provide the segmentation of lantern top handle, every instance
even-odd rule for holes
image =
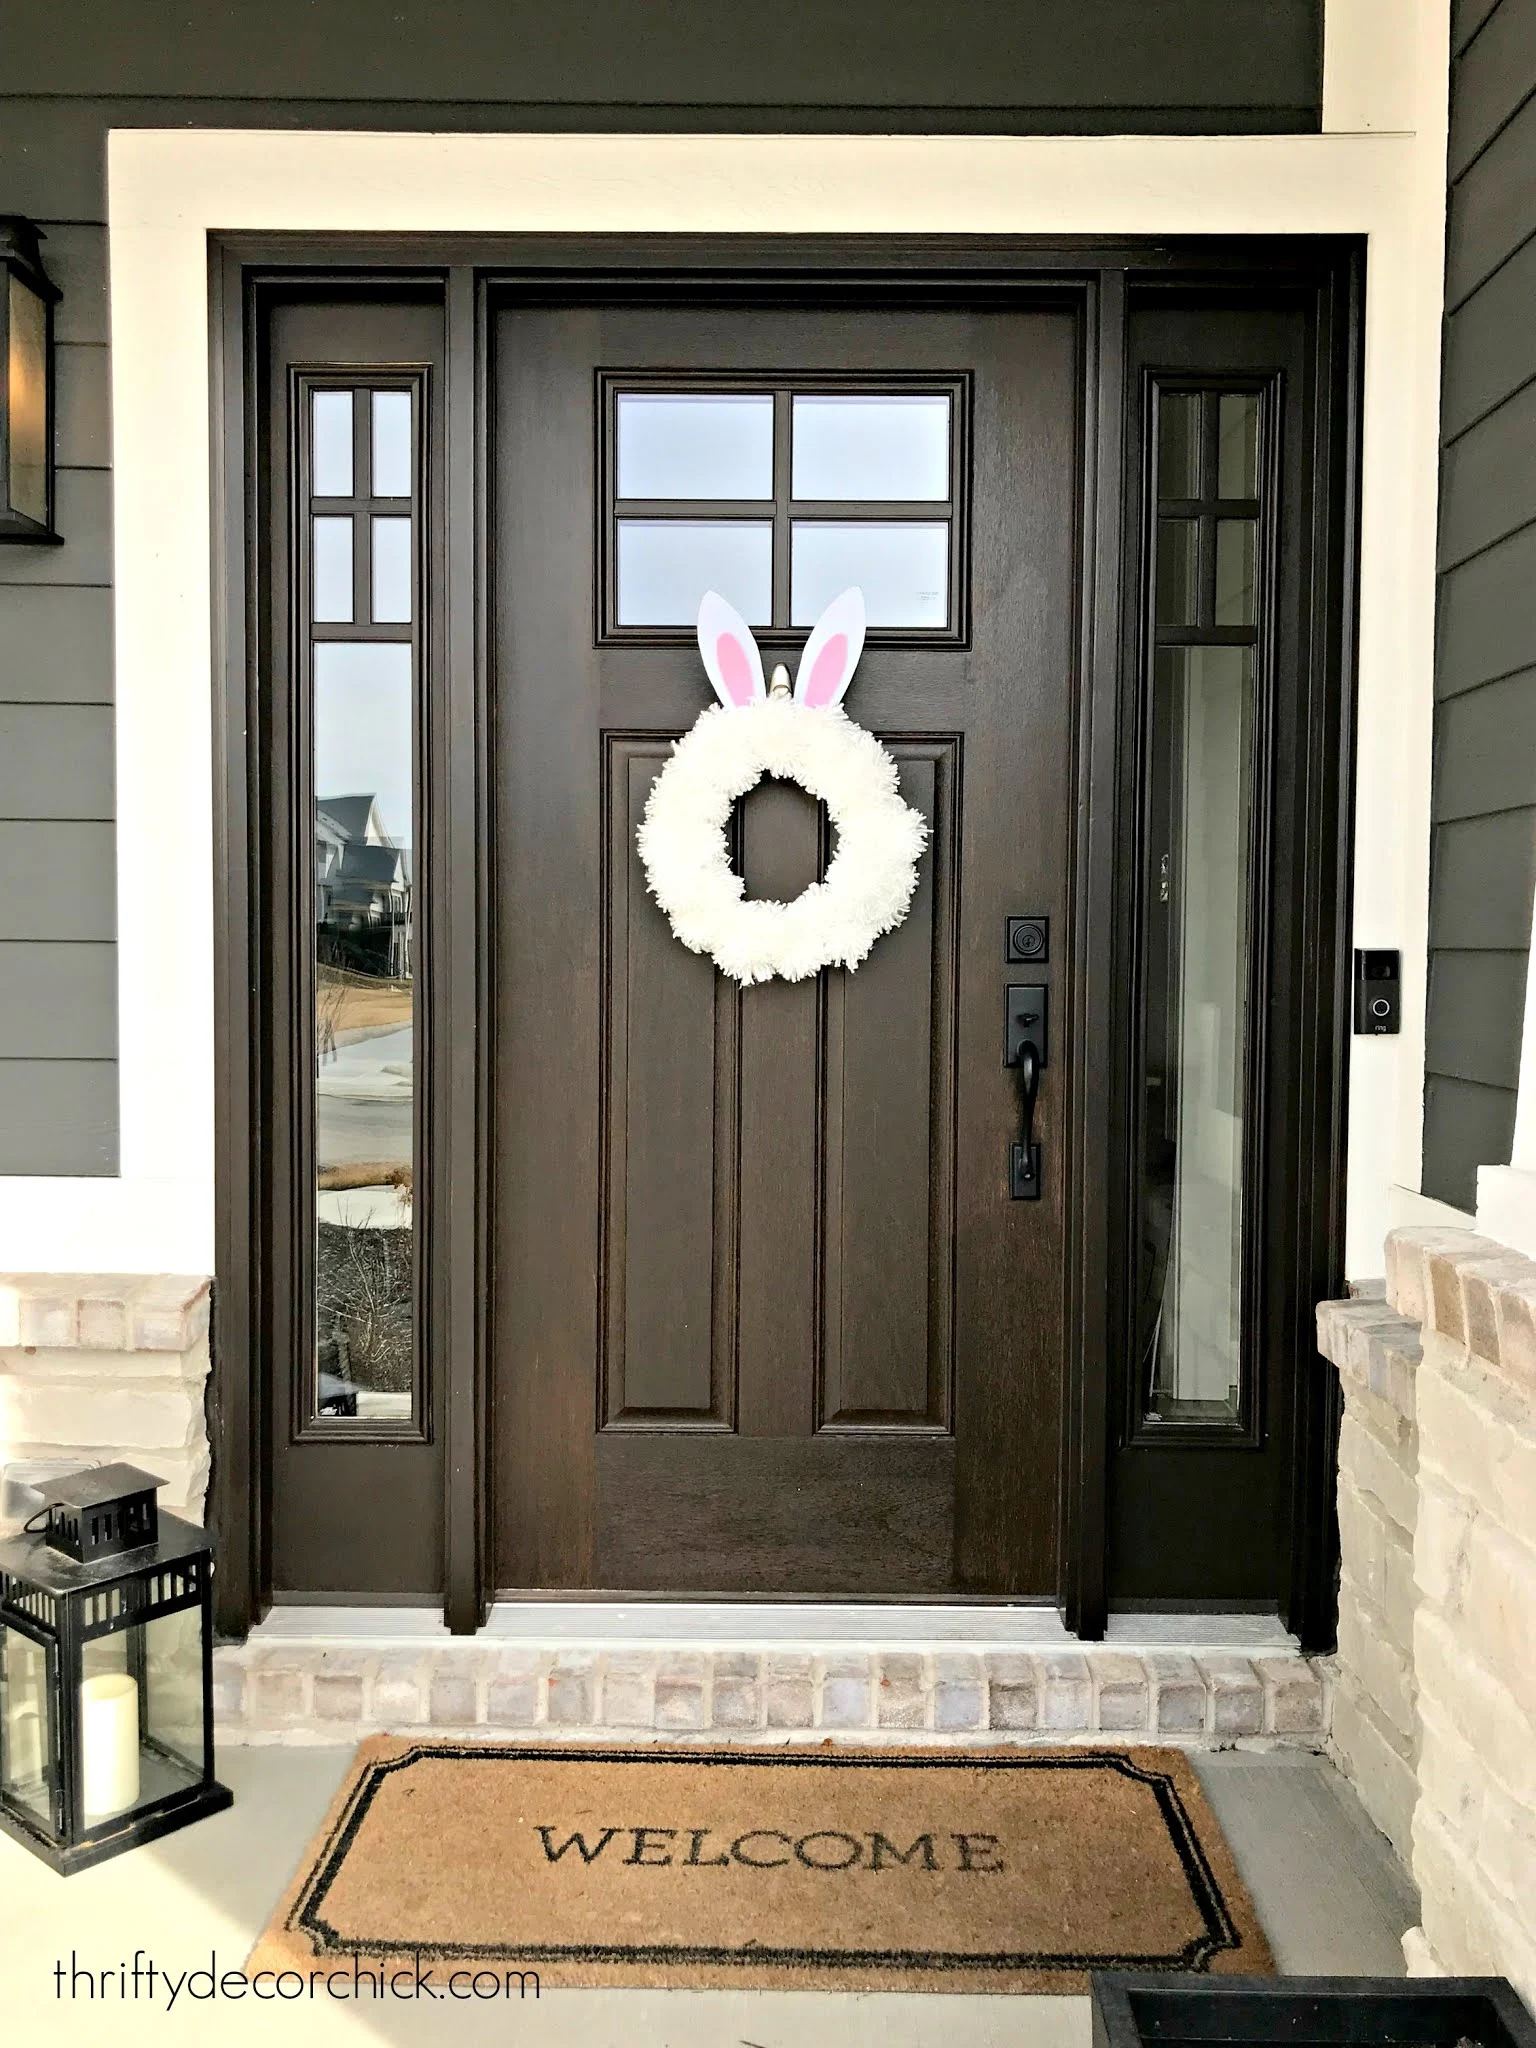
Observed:
[[[20,277],[39,296],[50,303],[56,303],[63,295],[47,274],[43,265],[40,244],[46,237],[37,224],[23,215],[0,214],[0,262]]]

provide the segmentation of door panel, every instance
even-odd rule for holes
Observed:
[[[1010,1202],[1006,1169],[1018,1102],[1002,1054],[1006,915],[1047,914],[1065,936],[1077,599],[1078,337],[1073,315],[679,311],[585,307],[502,311],[494,326],[496,932],[494,1409],[497,1579],[505,1587],[756,1593],[1054,1593],[1062,1354],[1063,1163],[1057,1135],[1072,1049],[1061,1029],[1040,1102],[1045,1199]],[[633,837],[653,777],[710,697],[691,632],[599,644],[597,392],[623,371],[815,383],[815,377],[969,381],[969,643],[871,632],[847,708],[892,747],[906,794],[933,830],[911,914],[858,971],[740,990],[679,945],[645,889]],[[822,872],[831,851],[824,819],[798,788],[755,790],[738,809],[737,854],[751,896],[791,896]],[[804,634],[762,632],[765,660],[793,659]]]

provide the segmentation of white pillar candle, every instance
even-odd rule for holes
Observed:
[[[125,1673],[104,1673],[85,1680],[80,1689],[83,1804],[87,1821],[108,1817],[136,1804],[139,1796],[139,1720],[137,1683]]]
[[[7,1727],[8,1751],[8,1779],[11,1786],[31,1788],[41,1777],[43,1765],[42,1721],[40,1708],[34,1703],[22,1703],[14,1709]]]

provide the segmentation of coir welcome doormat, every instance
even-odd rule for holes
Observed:
[[[1091,1968],[1256,1973],[1274,1968],[1253,1907],[1186,1757],[1166,1749],[979,1752],[600,1749],[415,1742],[379,1737],[364,1743],[304,1866],[258,1944],[250,1968],[311,1969],[327,1961],[537,1971],[542,1985],[1031,1991],[1079,1990]]]

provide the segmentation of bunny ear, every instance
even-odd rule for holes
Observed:
[[[795,700],[807,708],[828,708],[837,704],[846,692],[861,653],[865,635],[865,605],[861,589],[856,586],[846,590],[827,606],[814,628],[800,659],[794,691]]]
[[[743,708],[766,695],[761,655],[751,631],[733,607],[712,589],[703,596],[698,613],[697,634],[701,655],[712,686],[725,708]]]

